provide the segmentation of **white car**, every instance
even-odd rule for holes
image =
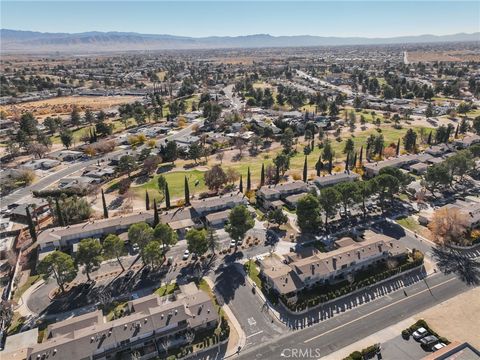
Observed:
[[[437,344],[432,347],[432,351],[434,351],[434,352],[439,350],[444,347],[446,347],[446,344],[440,342],[440,343]]]
[[[417,329],[412,335],[415,340],[419,340],[424,337],[428,334],[428,331],[423,327],[421,327]]]
[[[187,260],[189,258],[190,254],[189,250],[188,249],[186,250],[185,251],[182,258],[183,260]]]
[[[234,248],[236,245],[236,241],[235,240],[231,240],[230,244],[230,248]]]

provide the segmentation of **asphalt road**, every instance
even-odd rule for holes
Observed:
[[[327,355],[411,316],[468,290],[467,286],[453,275],[436,274],[426,280],[415,284],[406,289],[407,297],[403,291],[398,291],[356,308],[328,319],[303,330],[291,331],[271,341],[245,350],[240,353],[239,359],[278,359],[291,355],[292,349],[298,349],[307,352],[303,359],[316,358]]]

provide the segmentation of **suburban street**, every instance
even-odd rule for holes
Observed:
[[[312,356],[307,358],[318,358],[315,353],[316,348],[322,357],[413,315],[468,290],[467,286],[454,275],[435,274],[424,281],[419,282],[406,289],[407,297],[403,291],[397,291],[373,301],[343,313],[338,314],[322,322],[298,331],[289,331],[277,338],[267,343],[249,348],[240,353],[239,359],[278,359],[282,357],[282,352],[286,349],[310,349]]]

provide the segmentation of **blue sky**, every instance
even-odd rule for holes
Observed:
[[[222,36],[232,36],[263,33],[275,35],[298,35],[386,37],[408,35],[431,34],[441,35],[462,32],[480,32],[480,1],[310,1],[306,2],[298,1],[223,1],[215,2],[199,1],[77,1],[67,0],[54,2],[44,1],[5,1],[1,0],[1,28],[50,32],[121,31],[157,34],[168,34],[199,37],[215,35]]]

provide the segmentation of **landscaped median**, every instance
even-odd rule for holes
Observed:
[[[359,360],[370,359],[372,358],[380,352],[380,344],[375,344],[359,351],[355,351],[345,358],[342,360]]]

